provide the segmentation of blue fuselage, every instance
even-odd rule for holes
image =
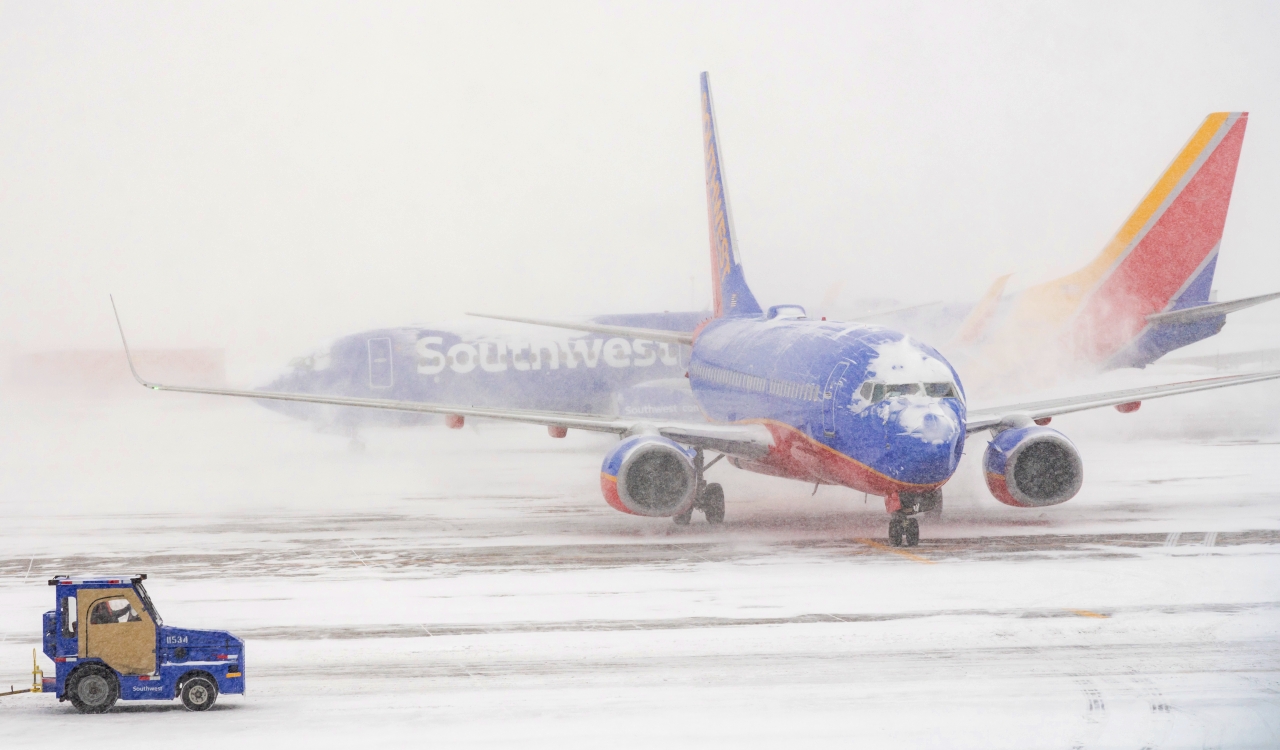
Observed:
[[[465,321],[458,324],[428,328],[377,329],[342,337],[316,353],[295,359],[286,372],[261,390],[491,407],[674,419],[702,419],[685,382],[689,347],[607,335],[568,333],[552,329]],[[420,424],[436,419],[430,415],[280,401],[262,401],[264,407],[343,429],[371,423]],[[691,332],[709,314],[693,312],[615,315],[593,318],[597,323]]]
[[[698,333],[692,352],[689,373],[695,397],[707,416],[717,422],[755,422],[765,424],[775,436],[775,450],[759,462],[735,461],[742,468],[809,481],[844,485],[881,495],[934,489],[951,477],[964,447],[965,399],[956,371],[935,350],[893,331],[877,327],[798,319],[751,317],[716,318]]]

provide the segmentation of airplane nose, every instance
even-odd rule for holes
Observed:
[[[921,484],[926,484],[944,481],[953,474],[958,461],[957,450],[965,435],[958,416],[952,411],[940,405],[907,407],[897,414],[896,425],[891,425],[889,439],[891,460],[894,470],[889,474],[900,481]]]
[[[959,421],[953,412],[939,405],[909,407],[899,412],[896,420],[901,434],[913,437],[923,443],[934,445],[954,445],[956,439],[961,432]]]

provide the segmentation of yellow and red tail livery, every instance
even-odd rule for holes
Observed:
[[[1212,333],[1149,322],[1148,316],[1207,303],[1247,122],[1247,113],[1216,113],[1209,115],[1099,255],[1077,272],[1022,291],[999,319],[990,322],[975,357],[985,370],[1025,370],[1029,359],[1051,365],[1053,370],[1143,364],[1171,349]],[[1221,318],[1200,325],[1221,325]]]

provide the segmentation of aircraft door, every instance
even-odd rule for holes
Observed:
[[[840,400],[840,396],[846,389],[847,384],[845,378],[850,362],[842,360],[833,370],[829,377],[823,392],[823,424],[825,437],[834,437],[836,433],[836,417],[837,404]]]
[[[118,672],[128,675],[151,674],[156,671],[156,625],[134,592],[129,589],[81,589],[79,605],[80,658],[99,658]]]
[[[391,338],[386,338],[368,339],[369,375],[370,388],[390,388],[393,384],[392,353]]]

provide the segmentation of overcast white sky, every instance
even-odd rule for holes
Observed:
[[[1280,7],[1273,3],[591,3],[5,3],[0,14],[0,341],[27,349],[116,346],[106,295],[114,291],[139,346],[226,346],[233,356],[280,360],[321,339],[370,327],[439,320],[471,309],[541,315],[706,307],[709,297],[697,74],[710,70],[728,166],[729,189],[749,280],[763,303],[818,302],[832,281],[846,281],[846,294],[916,301],[976,298],[998,273],[1016,272],[1015,287],[1080,265],[1097,252],[1209,111],[1244,109],[1251,115],[1215,285],[1225,299],[1280,290]]]

